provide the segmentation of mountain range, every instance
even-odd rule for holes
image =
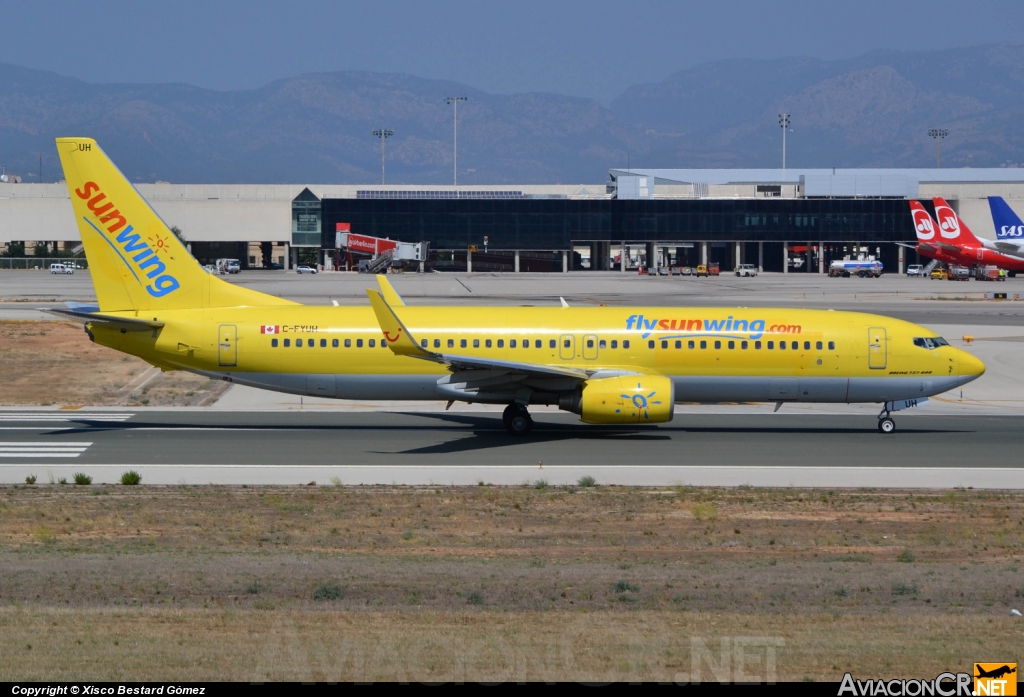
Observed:
[[[466,85],[399,74],[348,72],[307,74],[272,82],[256,90],[214,91],[181,84],[98,84],[0,62],[0,164],[29,182],[38,180],[41,155],[44,181],[61,177],[52,138],[62,135],[94,136],[131,180],[201,183],[376,183],[380,181],[380,141],[370,133],[375,127],[395,130],[386,143],[388,183],[449,184],[452,180],[453,112],[443,98],[460,95],[458,132],[459,182],[465,184],[602,183],[610,167],[777,167],[781,162],[780,111],[792,114],[786,159],[791,167],[930,167],[935,165],[935,143],[926,132],[933,127],[950,129],[941,147],[943,167],[997,167],[1024,164],[1024,134],[1016,129],[1024,113],[1024,43],[917,52],[874,52],[850,59],[828,61],[809,58],[716,61],[677,72],[658,82],[634,85],[606,106],[595,100],[548,93],[490,94]]]

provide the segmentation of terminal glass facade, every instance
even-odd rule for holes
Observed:
[[[464,249],[473,244],[482,247],[485,234],[491,249],[568,249],[574,241],[704,241],[914,242],[915,236],[907,199],[775,199],[619,200],[521,199],[505,200],[465,199],[454,200],[402,199],[323,199],[322,204],[323,230],[334,230],[336,222],[348,222],[355,233],[413,242],[429,241],[433,249]],[[324,240],[325,247],[333,247],[334,239]]]
[[[306,187],[292,202],[292,218],[291,245],[297,247],[308,246],[321,247],[321,200]],[[333,246],[333,239],[330,245]]]

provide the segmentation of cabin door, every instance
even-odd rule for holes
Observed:
[[[584,335],[582,339],[583,343],[583,347],[582,351],[584,360],[595,360],[598,356],[598,338],[594,335]]]
[[[887,362],[887,338],[886,329],[882,327],[870,327],[868,331],[868,358],[869,368],[874,369],[882,369],[886,368]]]

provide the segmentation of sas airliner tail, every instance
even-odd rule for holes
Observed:
[[[1024,238],[1024,223],[1002,197],[991,195],[988,199],[996,234],[998,240],[1016,241]]]
[[[210,307],[290,305],[295,303],[230,284],[207,273],[93,140],[86,138],[59,138],[57,144],[75,215],[87,256],[100,308],[102,312],[167,310]]]

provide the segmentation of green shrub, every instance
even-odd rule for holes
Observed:
[[[703,522],[708,522],[713,521],[717,518],[718,512],[716,507],[711,504],[697,504],[692,507],[691,512],[696,519]]]
[[[30,485],[34,485],[36,483],[37,479],[35,475],[30,475],[25,478],[25,480],[26,484]]]
[[[623,593],[630,592],[635,593],[639,592],[639,586],[626,580],[620,580],[615,584],[613,589],[615,593]]]
[[[313,596],[314,600],[332,601],[344,598],[345,594],[344,590],[338,585],[334,583],[326,582],[319,585],[314,591]]]
[[[915,561],[915,556],[912,551],[908,549],[904,549],[895,559],[899,562],[910,563]]]
[[[594,477],[588,475],[581,477],[578,481],[578,486],[583,488],[587,488],[596,486],[596,481]]]
[[[548,482],[544,479],[539,479],[535,481],[534,486],[535,489],[542,490],[547,489],[549,486]]]
[[[57,480],[57,483],[61,485],[66,485],[67,483],[67,479],[62,477]]]
[[[92,482],[92,477],[87,475],[83,473],[76,473],[73,475],[74,483],[77,485],[90,485]]]
[[[898,582],[893,584],[892,589],[893,595],[898,595],[900,596],[909,595],[913,596],[918,594],[919,589],[916,583],[910,583]]]
[[[141,475],[135,471],[131,470],[123,473],[121,476],[120,481],[122,485],[138,485],[141,480]]]
[[[245,588],[246,593],[255,595],[260,593],[266,589],[265,585],[258,579],[254,579],[250,584],[248,584]]]
[[[472,591],[466,595],[466,603],[473,605],[482,605],[484,601],[482,594],[478,591]]]

